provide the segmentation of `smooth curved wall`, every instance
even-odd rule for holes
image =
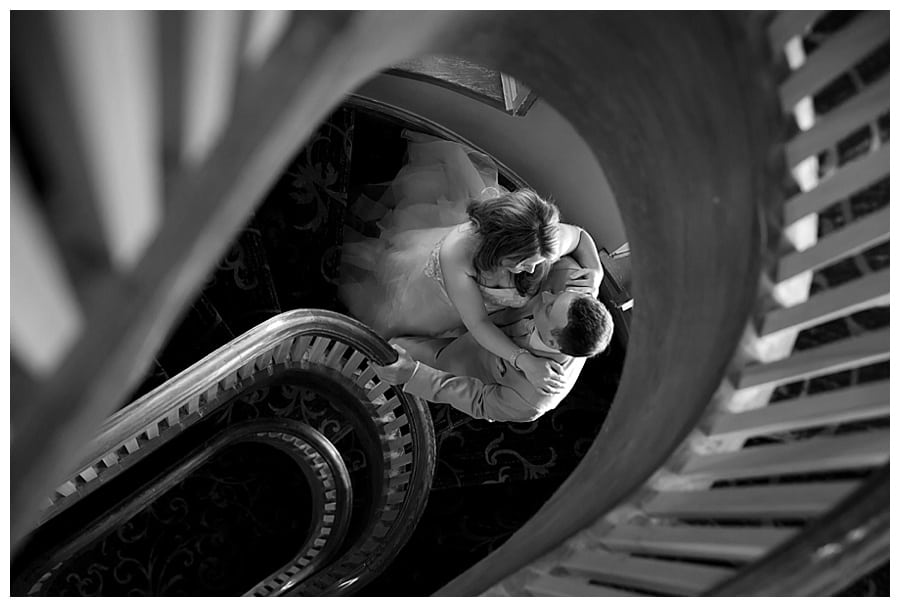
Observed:
[[[595,524],[655,474],[696,425],[722,381],[753,307],[760,271],[760,206],[779,194],[781,124],[764,31],[751,13],[621,12],[506,12],[475,14],[457,38],[434,50],[495,67],[532,86],[570,122],[599,160],[620,209],[631,242],[632,287],[635,303],[629,347],[617,394],[601,432],[577,468],[542,508],[498,549],[436,593],[445,596],[477,595],[535,561],[581,530]]]
[[[564,221],[582,226],[590,232],[599,247],[613,251],[628,240],[614,196],[601,166],[584,140],[566,119],[540,97],[524,116],[511,116],[484,103],[438,85],[400,76],[380,74],[367,82],[355,92],[359,95],[397,107],[433,121],[458,134],[508,166],[541,194],[552,198],[560,207]]]

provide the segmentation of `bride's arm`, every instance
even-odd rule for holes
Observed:
[[[580,227],[568,224],[561,223],[559,232],[560,242],[560,258],[569,255],[583,268],[589,270],[583,277],[595,296],[597,293],[604,274],[596,244],[588,232]]]
[[[529,381],[542,393],[547,394],[559,391],[563,387],[560,378],[563,369],[554,361],[539,358],[520,348],[490,321],[481,293],[472,275],[474,273],[462,247],[445,246],[441,250],[441,266],[447,292],[467,329],[480,345],[497,356],[509,362],[524,372]]]

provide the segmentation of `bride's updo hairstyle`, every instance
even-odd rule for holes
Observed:
[[[471,201],[467,208],[468,217],[473,223],[480,237],[480,242],[473,259],[474,268],[479,273],[498,269],[504,260],[524,260],[537,255],[549,260],[558,257],[559,241],[559,211],[554,203],[544,200],[531,189],[521,189],[491,199]],[[517,290],[524,295],[530,294],[546,270],[547,263],[541,263],[533,274],[522,273],[515,276]]]

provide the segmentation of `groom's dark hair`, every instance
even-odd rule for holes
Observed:
[[[562,353],[578,357],[589,357],[603,352],[609,345],[613,332],[613,321],[610,312],[600,301],[586,294],[578,294],[570,303],[568,311],[566,327],[560,329],[556,337],[559,344],[559,349]]]

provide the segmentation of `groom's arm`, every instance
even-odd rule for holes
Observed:
[[[456,376],[420,363],[404,386],[404,391],[429,401],[448,404],[468,415],[477,419],[485,419],[489,421],[518,422],[532,421],[553,407],[550,402],[531,402],[510,386],[497,383],[486,384],[477,378],[468,376]]]
[[[536,401],[527,399],[512,387],[498,383],[486,383],[475,377],[453,374],[436,369],[420,361],[413,360],[404,348],[395,343],[399,359],[393,364],[385,366],[372,365],[379,378],[394,385],[402,385],[405,391],[429,401],[448,404],[474,418],[495,421],[519,422],[532,421],[554,406],[553,397],[538,397]]]

